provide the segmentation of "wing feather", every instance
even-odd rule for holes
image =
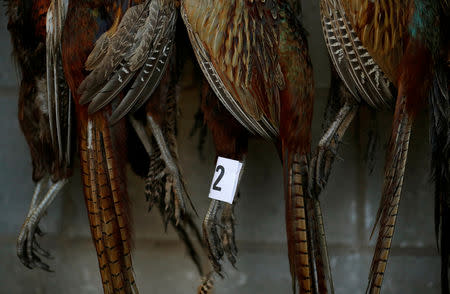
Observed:
[[[280,69],[278,58],[278,41],[277,6],[275,2],[270,0],[263,1],[259,0],[252,1],[248,0],[235,1],[231,3],[224,0],[212,1],[202,0],[184,0],[181,7],[181,13],[186,26],[200,66],[214,91],[221,101],[237,120],[253,133],[257,133],[268,139],[278,136],[280,104],[280,91],[284,86],[284,79]]]
[[[120,103],[118,107],[114,109],[110,119],[112,123],[116,122],[130,111],[134,111],[137,105],[141,106],[149,98],[159,82],[166,68],[168,59],[172,51],[175,33],[176,11],[173,3],[159,0],[148,0],[144,3],[134,6],[127,10],[115,32],[106,32],[97,42],[86,63],[86,68],[92,71],[79,87],[80,99],[81,104],[90,103],[88,110],[91,113],[98,111],[114,100],[123,89],[132,82],[130,89]]]
[[[395,94],[392,89],[392,84],[364,46],[354,30],[350,22],[346,17],[345,12],[339,1],[327,0],[321,1],[322,27],[327,47],[329,51],[331,59],[339,75],[348,89],[357,100],[363,99],[370,105],[377,108],[384,106],[391,106],[394,100]]]
[[[70,96],[70,92],[64,78],[64,74],[62,66],[61,47],[61,37],[63,26],[67,12],[68,4],[68,0],[52,0],[48,9],[46,19],[46,72],[48,109],[50,132],[53,145],[57,150],[60,163],[65,162],[66,166],[70,164],[71,130],[71,105],[72,101]]]

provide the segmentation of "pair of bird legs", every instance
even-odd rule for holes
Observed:
[[[334,120],[320,141],[315,155],[312,159],[309,165],[309,188],[313,197],[318,197],[326,184],[330,173],[333,162],[336,156],[338,147],[346,131],[354,118],[359,107],[358,105],[347,101],[342,107]],[[220,262],[225,252],[233,267],[236,262],[237,247],[235,243],[234,222],[234,217],[233,212],[236,201],[231,204],[216,200],[212,200],[203,223],[203,232],[208,246],[210,258],[216,272],[221,275],[221,266]],[[327,255],[325,234],[323,226],[321,209],[319,201],[315,201],[314,209],[318,218],[319,242],[318,246],[322,248],[321,252]],[[331,278],[331,272],[328,262],[325,268]],[[323,258],[328,261],[328,255]],[[330,290],[333,294],[333,284]],[[238,187],[240,182],[239,177]]]
[[[38,182],[35,189],[28,214],[20,232],[17,242],[17,253],[22,262],[31,269],[36,266],[50,272],[49,266],[41,261],[40,256],[47,258],[52,257],[49,253],[41,248],[36,239],[36,234],[41,236],[42,232],[38,225],[40,220],[49,206],[69,180],[64,179],[54,183],[46,177]],[[235,266],[237,251],[235,241],[233,205],[216,200],[212,200],[203,223],[203,232],[210,251],[210,258],[216,271],[220,273],[221,267],[219,262],[225,253],[231,263]],[[312,178],[309,182],[313,184],[312,190],[317,196],[327,181],[338,146],[344,134],[354,117],[358,108],[356,104],[345,103],[334,121],[319,143],[316,156],[312,160],[309,173]],[[169,173],[173,177],[175,216],[178,225],[181,213],[185,208],[184,197],[185,193],[178,167],[172,156],[159,125],[148,114],[147,122],[161,152],[161,156]],[[150,137],[143,123],[131,118],[131,123],[149,155],[152,151]],[[165,199],[166,206],[169,206],[170,199]],[[47,192],[42,196],[44,189],[47,188]]]
[[[39,180],[36,184],[27,216],[18,236],[16,249],[19,258],[23,264],[30,268],[38,267],[46,271],[50,271],[50,267],[40,260],[42,257],[51,259],[51,255],[41,247],[36,239],[36,235],[42,236],[43,234],[39,227],[39,223],[41,219],[45,214],[48,208],[62,189],[68,183],[68,179],[63,179],[53,183],[47,176]],[[177,165],[173,158],[160,126],[154,120],[150,115],[147,115],[147,122],[151,132],[155,139],[161,152],[162,158],[166,166],[168,173],[172,178],[175,196],[174,203],[174,214],[177,225],[181,218],[181,214],[185,209],[184,197],[186,194]],[[131,123],[139,137],[147,152],[150,156],[152,150],[150,141],[151,137],[146,130],[146,126],[142,123],[132,118]],[[165,199],[167,208],[171,199]]]

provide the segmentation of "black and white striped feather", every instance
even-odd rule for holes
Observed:
[[[91,114],[101,109],[112,101],[124,88],[132,83],[126,94],[112,114],[110,119],[111,123],[115,123],[128,113],[136,110],[145,103],[154,91],[167,67],[169,57],[172,53],[174,42],[176,20],[177,14],[174,5],[171,1],[157,0],[150,1],[134,6],[127,10],[115,32],[106,32],[98,40],[86,63],[86,69],[92,71],[81,84],[78,90],[81,95],[80,104],[90,103],[88,110]]]
[[[57,146],[59,161],[61,162],[65,161],[67,165],[70,164],[72,120],[72,100],[69,88],[65,80],[64,73],[62,66],[61,45],[61,37],[68,6],[68,0],[52,0],[47,12],[46,27],[46,74],[47,88],[48,112],[50,131],[53,146]]]
[[[363,100],[371,106],[377,108],[385,107],[386,106],[391,107],[396,97],[391,83],[363,45],[346,16],[340,0],[321,0],[322,27],[324,36],[329,53],[334,66],[347,88],[358,101]]]

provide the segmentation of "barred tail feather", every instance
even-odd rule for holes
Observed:
[[[197,290],[197,294],[209,294],[213,293],[214,282],[213,275],[214,272],[209,273],[209,274],[202,278],[202,281]]]
[[[291,274],[293,279],[293,289],[295,294],[297,290],[297,282],[300,293],[334,293],[333,285],[329,263],[321,210],[319,201],[311,197],[307,194],[308,184],[308,161],[306,155],[301,155],[297,153],[293,155],[284,152],[283,157],[285,179],[286,227],[287,231],[288,247]]]
[[[105,294],[111,294],[122,293],[127,294],[138,293],[134,278],[131,257],[131,245],[130,226],[128,218],[128,199],[123,178],[120,172],[116,154],[107,120],[101,112],[88,120],[87,124],[82,127],[80,134],[80,147],[82,163],[83,184],[91,231],[97,252],[102,281]]]
[[[382,196],[376,219],[380,227],[378,235],[376,247],[372,262],[369,278],[369,284],[366,292],[371,294],[380,293],[383,279],[389,255],[394,232],[402,188],[405,169],[413,118],[407,111],[406,104],[407,100],[405,96],[400,96],[397,101],[396,111],[394,117],[394,121],[386,163]]]
[[[290,270],[293,281],[293,289],[295,294],[297,289],[297,282],[300,289],[300,293],[311,293],[313,288],[312,284],[310,252],[310,240],[307,226],[308,212],[305,201],[306,175],[306,164],[302,164],[300,156],[287,154],[285,151],[283,160],[284,166],[285,203],[286,217],[286,225],[288,245],[288,252],[290,264]]]

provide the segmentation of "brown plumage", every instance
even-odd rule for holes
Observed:
[[[274,142],[278,148],[283,164],[285,180],[286,222],[288,241],[289,257],[294,284],[298,280],[300,292],[327,292],[330,275],[316,273],[327,272],[323,254],[318,254],[316,260],[312,249],[321,250],[314,222],[319,221],[315,216],[315,200],[306,197],[308,189],[307,178],[310,143],[310,132],[313,102],[313,89],[312,70],[305,35],[297,18],[293,16],[289,6],[281,1],[224,1],[184,0],[181,4],[181,13],[184,20],[198,61],[212,89],[221,103],[216,108],[225,107],[233,116],[235,120],[245,127],[251,134],[256,134]],[[213,117],[206,112],[205,116],[213,135],[218,155],[238,159],[246,152],[236,154],[236,143],[242,131],[233,130],[230,119],[217,119],[216,112]],[[219,261],[222,257],[224,241],[218,235],[218,226],[214,223],[222,211],[224,205],[213,199],[203,225],[215,270],[220,270]]]
[[[247,153],[249,133],[227,110],[219,101],[207,82],[204,80],[201,95],[201,109],[203,113],[205,122],[211,132],[216,151],[216,155],[239,161],[244,162]],[[222,269],[220,262],[225,252],[229,261],[235,266],[236,261],[237,249],[235,242],[233,207],[237,200],[235,199],[232,205],[227,203],[223,203],[218,201],[213,201],[203,222],[203,235],[209,251],[209,258],[216,272],[220,274]]]
[[[128,197],[125,184],[124,165],[126,161],[125,144],[126,136],[124,120],[113,126],[109,124],[110,109],[89,115],[86,107],[79,104],[78,87],[86,75],[84,68],[84,63],[96,40],[96,35],[101,34],[105,27],[111,26],[116,19],[123,16],[123,7],[127,8],[128,2],[114,1],[102,3],[91,3],[87,1],[70,1],[67,18],[64,28],[62,43],[63,62],[66,79],[73,94],[76,107],[78,146],[80,155],[83,187],[92,235],[97,252],[103,287],[105,293],[137,293],[131,261],[131,233]]]
[[[93,6],[87,3],[73,3],[65,29],[65,41],[63,45],[67,78],[69,83],[76,93],[77,111],[81,121],[79,125],[80,147],[85,195],[105,293],[137,293],[131,266],[130,247],[130,230],[126,190],[123,170],[126,159],[126,145],[136,145],[128,153],[133,170],[147,179],[146,193],[151,204],[158,207],[166,225],[171,224],[185,244],[194,262],[202,274],[200,258],[187,231],[192,230],[197,239],[201,239],[196,226],[189,214],[185,214],[184,200],[187,195],[179,166],[175,133],[177,109],[177,85],[180,73],[173,54],[176,19],[175,7],[171,1],[135,1],[136,6],[129,8],[129,1],[118,1],[99,3]],[[129,135],[125,130],[127,122],[125,116],[131,121],[128,125]],[[80,26],[87,28],[87,33],[79,31]],[[138,111],[135,116],[130,113]],[[116,100],[120,103],[109,103]]]
[[[203,241],[197,226],[192,215],[186,212],[181,216],[177,198],[183,195],[177,195],[179,190],[176,187],[178,179],[176,177],[166,164],[164,152],[169,152],[176,167],[177,172],[180,176],[179,181],[186,192],[186,187],[179,161],[177,138],[177,127],[179,88],[178,84],[180,79],[182,63],[181,58],[180,49],[174,48],[174,53],[171,57],[166,71],[163,76],[159,85],[142,110],[135,115],[141,119],[144,111],[147,117],[151,117],[159,127],[154,131],[158,132],[160,130],[167,146],[161,146],[161,142],[156,139],[157,134],[153,134],[148,142],[151,148],[150,155],[150,161],[147,167],[147,172],[144,176],[145,180],[145,194],[146,198],[149,203],[149,210],[155,207],[158,209],[163,220],[165,227],[170,224],[184,243],[189,254],[198,269],[200,274],[204,274],[200,256],[196,249],[189,233],[190,230],[203,248]],[[138,161],[143,160],[134,154],[130,159],[134,158]]]
[[[439,58],[437,54],[440,45],[439,32],[436,28],[439,24],[438,2],[424,0],[398,1],[381,0],[375,2],[364,0],[341,1],[321,0],[321,11],[324,34],[331,58],[338,74],[354,98],[347,101],[334,122],[321,141],[313,166],[315,179],[316,193],[320,192],[329,174],[334,156],[323,156],[333,152],[355,114],[358,102],[363,101],[374,107],[396,104],[389,147],[386,159],[385,176],[381,201],[376,220],[380,227],[369,279],[368,292],[377,294],[380,290],[393,236],[400,197],[412,124],[415,116],[425,105]],[[445,95],[437,99],[443,101]]]
[[[46,56],[50,50],[50,46],[45,40],[53,33],[46,28],[46,17],[50,4],[50,0],[30,1],[12,0],[7,2],[8,25],[13,45],[13,54],[19,66],[21,77],[19,96],[19,122],[28,144],[32,159],[33,171],[32,179],[37,183],[28,214],[17,241],[17,253],[23,264],[30,268],[39,267],[45,270],[49,270],[49,266],[41,261],[41,257],[50,257],[49,253],[40,248],[35,236],[37,234],[42,235],[38,225],[40,218],[45,214],[46,210],[71,175],[72,140],[71,135],[72,131],[71,104],[67,87],[64,81],[59,50],[54,51],[54,59],[52,65],[53,71],[50,76],[46,71]],[[48,89],[48,80],[53,80],[53,89]],[[59,99],[51,96],[50,91],[57,94]],[[50,115],[54,112],[58,115]]]

